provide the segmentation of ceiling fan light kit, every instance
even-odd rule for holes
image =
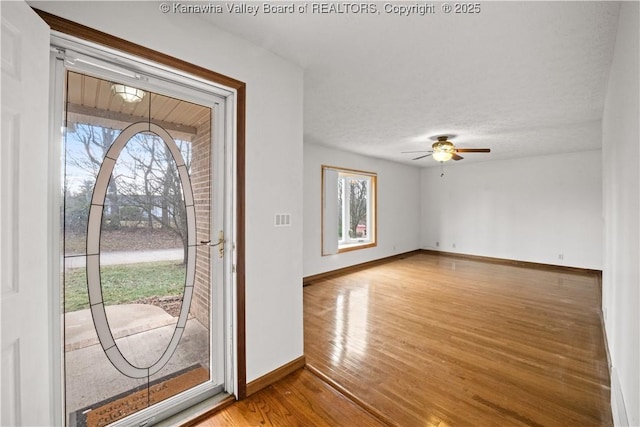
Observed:
[[[437,161],[443,162],[449,160],[453,157],[453,153],[448,152],[444,151],[434,151],[433,154],[433,158]]]
[[[453,144],[449,141],[447,141],[447,137],[439,137],[437,142],[432,144],[433,152],[433,158],[437,161],[443,162],[450,160],[455,152],[455,148]]]
[[[413,160],[417,160],[432,155],[435,160],[440,162],[444,162],[452,159],[456,161],[464,159],[463,157],[458,155],[459,152],[485,153],[489,153],[490,149],[486,148],[474,149],[459,149],[454,146],[452,142],[448,141],[449,136],[436,136],[437,141],[432,144],[432,151],[425,155],[414,158]]]

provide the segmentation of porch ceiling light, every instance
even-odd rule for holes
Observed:
[[[132,103],[136,103],[142,101],[145,95],[144,91],[133,87],[115,83],[111,86],[113,94],[121,97],[125,102]]]

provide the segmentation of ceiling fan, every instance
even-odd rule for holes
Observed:
[[[456,153],[490,153],[490,148],[456,148],[453,143],[447,139],[454,137],[450,135],[445,135],[431,138],[437,140],[432,145],[432,151],[414,151],[402,152],[405,153],[420,153],[427,152],[427,154],[417,157],[411,160],[418,160],[433,155],[433,158],[437,161],[443,162],[452,159],[456,161],[464,159],[464,158]]]

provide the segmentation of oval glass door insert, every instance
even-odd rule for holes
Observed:
[[[86,265],[89,303],[97,335],[105,354],[116,369],[129,378],[147,378],[161,370],[173,355],[183,334],[188,317],[193,291],[195,271],[196,229],[193,196],[188,169],[179,147],[169,133],[159,125],[147,122],[137,122],[122,130],[107,151],[97,176],[88,217]],[[182,242],[186,267],[179,315],[172,334],[162,345],[158,345],[158,339],[140,342],[142,338],[129,345],[146,347],[147,360],[130,360],[125,349],[119,347],[110,327],[108,311],[109,302],[103,298],[103,288],[101,248],[101,237],[103,229],[110,226],[110,198],[114,196],[113,186],[117,184],[122,187],[129,187],[129,191],[121,190],[115,193],[120,198],[119,205],[121,210],[127,206],[127,198],[137,197],[136,187],[141,186],[146,188],[147,200],[136,200],[137,211],[119,212],[118,221],[142,219],[163,215],[163,209],[171,209],[176,229],[181,230]],[[175,177],[160,183],[154,181],[149,171],[159,167],[166,169],[167,175]],[[178,202],[168,207],[162,198],[168,195]],[[125,286],[149,286],[149,283],[130,283]],[[130,320],[113,318],[112,322]],[[154,277],[147,279],[152,282]]]

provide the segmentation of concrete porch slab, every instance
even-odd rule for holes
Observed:
[[[148,304],[124,304],[106,306],[107,319],[115,340],[142,332],[174,324],[177,322],[177,318],[172,316],[159,307]],[[99,342],[95,329],[90,309],[85,309],[65,314],[65,351],[67,352],[98,344]]]

